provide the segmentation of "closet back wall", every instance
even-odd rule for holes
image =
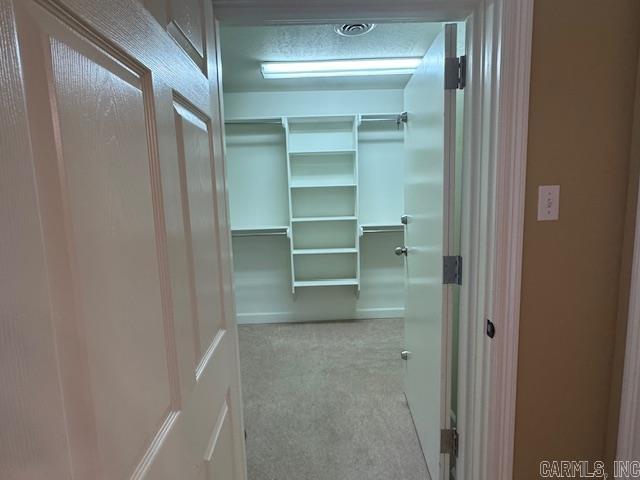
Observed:
[[[372,318],[402,317],[404,309],[404,260],[394,255],[393,249],[403,243],[402,231],[387,233],[370,233],[360,237],[361,267],[361,292],[357,297],[355,287],[345,286],[301,288],[292,296],[289,239],[285,236],[233,236],[236,302],[239,323],[257,323]],[[287,160],[284,129],[276,124],[230,125],[226,132],[231,220],[233,230],[288,226]],[[225,97],[225,119],[253,119],[270,117],[400,113],[403,108],[403,90],[336,91],[227,93]],[[404,166],[403,133],[392,125],[362,124],[359,133],[359,224],[399,224],[403,206],[403,180]]]

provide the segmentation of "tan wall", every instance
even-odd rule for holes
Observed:
[[[606,452],[605,457],[610,463],[615,457],[615,452],[617,443],[618,421],[620,410],[620,400],[626,341],[626,329],[630,294],[629,289],[631,281],[636,214],[640,173],[640,55],[639,57],[636,84],[636,90],[629,171],[628,177],[627,202],[622,250],[616,333],[614,344],[609,412],[609,422],[606,443]]]
[[[621,269],[623,238],[631,227],[625,220],[629,183],[631,134],[640,30],[640,0],[536,0],[535,5],[523,268],[522,299],[514,475],[515,480],[537,479],[539,461],[543,459],[605,459],[614,449],[621,362],[613,353],[624,347],[623,323],[618,325],[618,304],[625,305],[618,287],[627,270]],[[537,188],[541,184],[561,184],[560,220],[556,222],[536,222]]]

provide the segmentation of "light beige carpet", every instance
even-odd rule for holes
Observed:
[[[249,480],[423,480],[427,477],[426,468],[403,392],[403,362],[400,357],[403,344],[403,320],[368,320],[358,321],[240,326],[239,333],[249,476]]]

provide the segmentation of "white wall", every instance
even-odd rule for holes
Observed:
[[[394,255],[393,249],[403,242],[402,232],[365,234],[361,239],[361,293],[356,297],[354,287],[323,287],[298,289],[295,298],[291,293],[289,241],[283,236],[233,237],[236,300],[239,323],[256,323],[363,318],[402,317],[404,308],[404,260]],[[286,158],[284,150],[284,132],[276,126],[256,127],[256,134],[249,136],[252,146],[242,147],[244,127],[233,126],[228,131],[227,147],[229,170],[231,224],[238,227],[281,225],[287,211],[282,212],[282,198],[286,197]],[[363,90],[353,91],[275,92],[229,93],[224,96],[226,119],[369,113],[401,113],[403,105],[403,90]],[[361,136],[360,151],[360,223],[398,223],[402,210],[404,158],[402,132],[391,125],[363,127]]]
[[[225,115],[226,119],[241,118],[257,118],[287,116],[326,115],[338,114],[393,113],[402,111],[403,103],[403,90],[342,90],[338,91],[262,92],[228,93],[224,95],[224,103]]]

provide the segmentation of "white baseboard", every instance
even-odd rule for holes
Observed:
[[[371,319],[400,318],[404,316],[404,308],[377,308],[375,309],[361,309],[346,316],[332,317],[322,317],[315,313],[281,312],[249,313],[237,313],[237,321],[238,325],[258,324],[283,323],[291,323],[317,321],[344,320],[357,319]]]

